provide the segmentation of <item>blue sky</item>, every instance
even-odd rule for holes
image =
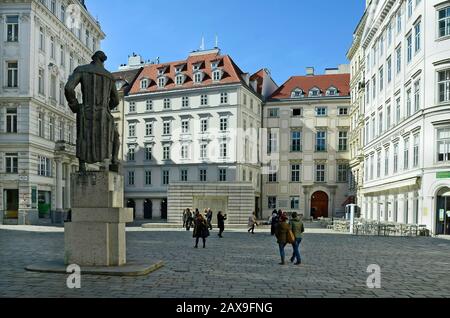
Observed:
[[[146,60],[160,57],[161,63],[185,59],[191,51],[199,49],[203,35],[206,48],[212,48],[215,44],[215,35],[219,37],[219,46],[224,54],[229,54],[244,72],[254,72],[264,67],[268,68],[276,82],[280,85],[292,75],[304,75],[306,66],[314,66],[317,73],[323,73],[325,68],[347,63],[346,54],[352,40],[352,35],[363,13],[366,0],[276,0],[230,0],[222,1],[200,0],[169,0],[165,1],[147,0],[86,0],[87,6],[93,16],[98,18],[107,37],[102,43],[102,48],[108,55],[107,67],[112,71],[116,71],[120,64],[127,62],[127,57],[134,52],[142,55]]]

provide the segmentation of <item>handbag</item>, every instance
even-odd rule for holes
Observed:
[[[295,237],[291,229],[289,229],[287,233],[287,242],[290,244],[294,244],[296,239],[295,238]]]

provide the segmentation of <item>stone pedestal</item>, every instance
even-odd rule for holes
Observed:
[[[89,172],[82,174],[73,174],[71,179],[72,207],[71,222],[65,224],[65,264],[76,264],[80,266],[121,266],[126,264],[126,245],[125,224],[133,221],[133,209],[124,208],[123,184],[123,177],[116,173],[100,171],[98,172]]]

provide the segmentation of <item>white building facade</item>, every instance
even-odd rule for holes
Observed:
[[[75,155],[76,122],[75,117],[69,109],[64,96],[64,86],[70,73],[80,64],[91,62],[90,58],[104,36],[99,25],[88,12],[83,1],[68,0],[13,1],[5,0],[0,3],[0,69],[2,82],[0,86],[0,218],[9,223],[34,224],[38,222],[40,217],[52,217],[54,221],[61,221],[64,212],[71,207],[70,196],[70,175],[78,164]]]
[[[259,131],[262,126],[261,117],[263,97],[258,92],[258,81],[240,70],[228,55],[220,55],[219,49],[194,52],[184,61],[147,65],[143,69],[126,99],[125,114],[124,150],[125,196],[129,207],[135,208],[135,216],[139,219],[167,219],[169,223],[180,223],[185,208],[212,208],[215,214],[220,210],[228,214],[228,223],[243,223],[252,211],[258,210],[261,194],[259,148]]]
[[[364,165],[364,180],[362,209],[363,217],[375,220],[424,225],[434,234],[449,234],[450,214],[448,195],[450,190],[450,150],[449,146],[450,126],[450,5],[449,1],[427,0],[412,0],[402,1],[387,0],[383,1],[371,1],[366,9],[367,19],[361,45],[365,53],[365,62]]]

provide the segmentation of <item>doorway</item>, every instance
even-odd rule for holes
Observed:
[[[18,217],[19,203],[19,190],[17,189],[6,189],[8,190],[4,190],[5,204],[5,212],[6,210],[5,218],[8,219],[17,219]]]
[[[147,198],[144,202],[144,219],[152,219],[153,209],[152,201],[148,199]]]
[[[328,217],[328,206],[329,200],[328,196],[325,192],[321,191],[318,191],[313,194],[311,198],[311,216],[315,219],[319,218],[320,217],[324,217],[324,218]]]
[[[436,221],[436,235],[450,235],[450,188],[444,188],[438,192],[437,198]]]
[[[132,208],[133,210],[133,219],[135,219],[136,215],[136,204],[134,200],[132,199],[128,199],[127,202],[127,208]]]
[[[165,199],[162,199],[161,204],[161,219],[163,220],[167,220],[167,198],[163,198]]]

